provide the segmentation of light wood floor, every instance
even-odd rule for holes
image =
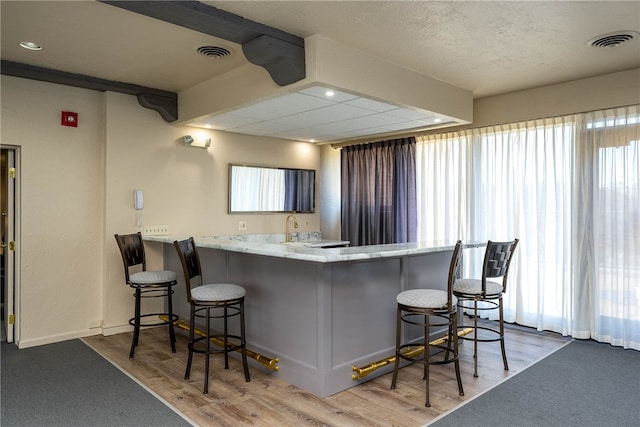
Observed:
[[[245,382],[240,361],[231,357],[229,370],[224,370],[221,354],[212,356],[208,396],[202,393],[204,361],[202,355],[195,355],[190,380],[183,379],[186,360],[186,331],[177,330],[177,353],[172,354],[168,344],[168,334],[165,328],[150,328],[142,331],[134,360],[128,359],[131,332],[107,337],[95,336],[83,339],[87,344],[156,393],[194,423],[201,426],[332,426],[365,427],[381,426],[418,427],[427,424],[442,414],[489,389],[565,344],[569,339],[556,334],[509,325],[506,333],[507,353],[510,370],[504,372],[498,343],[479,343],[479,378],[473,378],[473,344],[467,341],[461,347],[461,369],[465,396],[458,395],[453,365],[432,365],[431,370],[431,408],[425,408],[425,390],[421,365],[417,364],[400,369],[396,390],[390,390],[391,374],[386,374],[360,385],[326,398],[320,398],[297,387],[286,383],[259,369],[250,361],[251,382]]]

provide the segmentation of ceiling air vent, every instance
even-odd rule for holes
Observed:
[[[608,48],[617,47],[624,43],[629,41],[633,39],[638,36],[638,33],[634,31],[618,31],[600,35],[592,39],[588,43],[588,45],[595,48]]]
[[[205,46],[201,46],[197,48],[197,52],[201,54],[210,58],[223,58],[232,55],[232,50],[221,46],[213,46],[207,45]]]

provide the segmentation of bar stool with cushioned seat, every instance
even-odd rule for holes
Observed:
[[[453,283],[459,275],[462,250],[462,244],[459,240],[455,245],[449,271],[447,290],[425,289],[413,289],[400,292],[397,296],[396,341],[395,362],[392,380],[391,389],[395,389],[397,377],[401,359],[414,363],[419,361],[420,354],[413,354],[401,351],[410,347],[424,346],[422,361],[424,368],[424,378],[426,382],[426,402],[425,406],[430,407],[429,365],[454,363],[460,397],[464,395],[460,373],[458,353],[457,316],[457,300],[452,294]],[[401,344],[402,324],[421,326],[424,332],[422,343],[412,342]],[[430,328],[446,326],[447,332],[443,343],[430,342]],[[437,354],[431,355],[431,349],[444,350],[444,357],[438,361]]]
[[[122,258],[124,266],[126,283],[135,290],[135,304],[134,317],[128,321],[134,328],[133,337],[129,357],[133,359],[135,349],[138,344],[139,335],[141,327],[158,326],[168,324],[172,352],[176,353],[175,342],[176,342],[173,322],[177,320],[178,316],[173,314],[172,302],[173,286],[177,285],[177,274],[172,271],[163,270],[157,271],[147,271],[146,266],[146,258],[141,233],[122,235],[116,234],[115,236]],[[155,298],[157,297],[166,298],[167,312],[141,314],[141,302],[143,298]],[[158,317],[161,315],[168,316],[169,321],[161,321],[141,323],[142,318],[154,316]],[[129,270],[140,265],[141,270],[133,273]]]
[[[503,296],[507,288],[507,279],[511,260],[518,243],[518,238],[512,241],[502,242],[488,241],[485,253],[481,279],[465,278],[458,279],[454,284],[453,293],[458,299],[458,304],[461,312],[472,309],[474,322],[473,326],[460,325],[459,328],[473,328],[473,336],[464,336],[460,338],[474,341],[474,377],[478,377],[477,370],[477,342],[491,342],[500,341],[504,370],[509,370],[508,366],[505,347],[504,336],[503,305]],[[499,309],[499,329],[483,326],[478,326],[478,311]],[[502,284],[488,279],[502,278]],[[479,303],[486,303],[486,306],[479,306]],[[480,336],[481,331],[485,331],[484,336]],[[470,301],[472,305],[464,305]]]
[[[185,379],[189,379],[192,361],[194,352],[205,354],[205,372],[203,393],[208,393],[208,385],[210,354],[224,353],[225,370],[229,368],[228,355],[230,351],[240,350],[246,382],[250,382],[246,350],[244,307],[245,289],[238,285],[226,283],[203,284],[201,264],[193,237],[182,241],[174,241],[174,245],[177,251],[183,268],[188,301],[191,307],[190,312],[190,319],[187,367],[185,373]],[[240,326],[240,335],[232,335],[228,333],[228,320],[235,316],[239,316]],[[204,319],[206,332],[204,336],[194,338],[195,318]],[[211,335],[211,319],[223,318],[223,332]],[[221,349],[211,349],[211,337],[220,338],[224,344]],[[229,339],[236,342],[231,343]]]

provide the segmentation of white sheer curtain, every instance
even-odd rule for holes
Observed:
[[[583,242],[582,251],[576,251],[575,265],[579,266],[576,276],[578,283],[584,283],[589,294],[590,310],[589,323],[585,320],[583,329],[590,327],[591,337],[597,340],[640,350],[640,112],[637,106],[591,113],[580,116],[577,139],[580,143],[576,151],[576,159],[583,167],[575,177],[574,197],[581,208],[575,212],[575,234],[578,242]],[[583,309],[582,316],[587,316]]]
[[[640,239],[639,141],[638,106],[613,110],[429,136],[418,140],[417,154],[418,172],[419,239],[507,240],[516,237],[521,239],[510,273],[509,288],[505,297],[505,319],[542,330],[550,330],[580,338],[591,338],[621,346],[640,349]],[[469,269],[479,275],[481,250],[470,257]]]
[[[245,167],[241,168],[233,168],[231,174],[231,187],[230,192],[234,197],[231,202],[231,210],[237,212],[282,211],[285,205],[285,175],[284,170],[258,167]]]
[[[469,143],[472,137],[470,133],[448,133],[420,138],[416,148],[416,182],[418,225],[418,240],[425,241],[456,240],[458,236],[467,236],[467,215],[462,214],[467,211],[467,178],[472,175],[466,173],[469,166],[467,162],[467,155]]]

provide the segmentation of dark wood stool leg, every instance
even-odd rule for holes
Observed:
[[[139,334],[140,329],[141,301],[141,292],[140,288],[135,288],[135,297],[134,320],[134,328],[132,342],[130,351],[129,358],[134,358],[134,354],[135,348],[138,344]]]
[[[208,393],[209,370],[210,362],[210,352],[211,354],[210,345],[211,345],[210,338],[210,312],[211,308],[207,306],[206,311],[206,342],[205,363],[205,367],[204,388],[203,393],[206,394]]]
[[[392,378],[391,389],[395,389],[396,387],[397,376],[399,368],[400,360],[399,351],[400,347],[401,325],[401,310],[398,306],[397,310],[396,321],[396,346],[394,368],[393,374]]]
[[[173,291],[171,285],[167,289],[167,302],[169,321],[169,328],[171,347],[172,353],[176,353],[176,345],[175,347],[176,342],[174,326],[173,321],[174,323],[173,316],[173,306],[172,301]]]
[[[452,325],[449,329],[449,341],[448,348],[451,347],[451,341],[453,345],[453,353],[455,360],[454,364],[459,391],[459,396],[464,396],[463,386],[462,384],[460,371],[459,360],[459,342],[456,325],[458,321],[457,318],[457,313],[453,313],[451,316],[451,325]]]
[[[457,323],[452,320],[450,320],[448,329],[447,342],[447,346],[445,352],[445,359],[443,360],[449,360],[450,354],[452,350],[452,344],[453,334],[455,333],[457,338],[457,329],[456,327]],[[451,316],[455,316],[455,312],[454,314]],[[454,354],[454,357],[456,357],[456,354]]]
[[[506,353],[504,337],[504,331],[503,308],[503,300],[502,295],[499,299],[499,319],[500,339],[501,349],[504,367],[504,370],[508,371],[509,370]]]
[[[229,305],[225,304],[223,309],[224,311],[223,326],[224,330],[223,335],[224,333],[224,369],[229,369],[228,358],[229,347],[228,342],[228,306]]]
[[[184,378],[187,380],[189,379],[191,366],[193,357],[194,335],[195,307],[191,304],[190,311],[190,326],[189,330],[188,351],[188,359]]]
[[[250,382],[250,378],[247,359],[246,350],[245,326],[244,305],[243,300],[240,304],[240,323],[241,329],[240,334],[241,332],[242,359],[246,382]]]
[[[429,342],[430,318],[427,314],[424,317],[424,336],[423,340],[424,350],[424,360],[423,358],[426,395],[426,401],[425,406],[430,408],[430,362],[430,346]]]
[[[478,300],[474,298],[474,340],[473,338],[474,344],[474,374],[473,376],[477,378],[478,377],[477,370],[477,366],[478,354],[477,350],[478,346],[478,333],[479,331],[477,322],[478,320]]]
[[[423,361],[427,361],[429,353],[429,342],[428,344],[429,331],[428,316],[423,314],[423,339],[424,357]],[[428,365],[423,363],[423,380],[428,378]]]

